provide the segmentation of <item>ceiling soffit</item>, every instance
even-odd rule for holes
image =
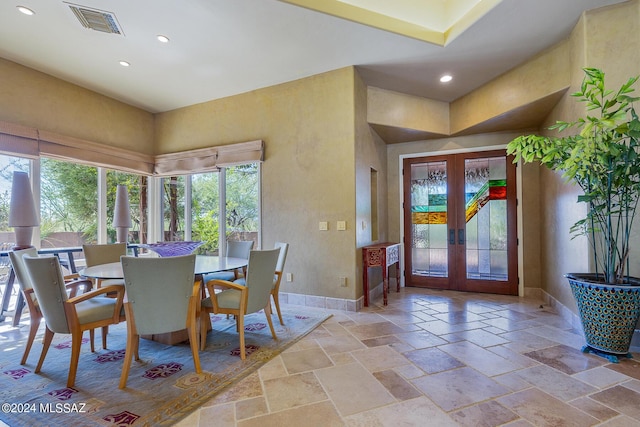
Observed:
[[[466,30],[503,0],[397,0],[390,2],[383,0],[280,0],[280,1],[379,29],[444,47]]]

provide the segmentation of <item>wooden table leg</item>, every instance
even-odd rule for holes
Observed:
[[[388,280],[387,267],[383,267],[382,271],[383,279],[383,304],[385,307],[388,303],[387,297],[389,285]]]
[[[364,307],[368,307],[369,305],[369,295],[368,274],[368,266],[365,259],[365,262],[363,266],[363,285]]]

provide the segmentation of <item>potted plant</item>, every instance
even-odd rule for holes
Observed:
[[[640,313],[640,280],[629,276],[629,253],[631,232],[640,194],[640,122],[632,103],[640,98],[630,96],[638,77],[632,77],[616,91],[605,88],[605,73],[598,69],[584,68],[585,75],[580,90],[572,95],[586,106],[586,115],[573,122],[558,122],[549,129],[558,131],[558,135],[569,130],[576,130],[571,136],[550,136],[528,135],[518,137],[508,144],[507,153],[516,155],[514,161],[537,162],[553,170],[561,171],[567,180],[578,185],[582,191],[577,202],[587,204],[587,215],[572,226],[571,235],[587,235],[591,248],[594,272],[583,274],[572,273],[567,275],[579,312],[587,344],[582,351],[597,353],[616,363],[621,355],[630,357],[629,348]]]

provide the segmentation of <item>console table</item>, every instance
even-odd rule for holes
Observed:
[[[387,306],[387,296],[389,284],[388,281],[388,267],[396,263],[396,272],[397,292],[400,291],[400,243],[386,242],[362,247],[363,261],[363,281],[364,303],[365,307],[369,306],[369,294],[368,271],[368,267],[382,267],[383,289],[383,304]]]

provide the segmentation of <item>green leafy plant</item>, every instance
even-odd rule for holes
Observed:
[[[586,235],[591,243],[596,274],[606,283],[623,283],[628,280],[630,239],[633,222],[637,209],[640,192],[640,168],[639,153],[640,121],[632,104],[640,98],[631,96],[638,77],[632,77],[616,91],[605,89],[605,73],[596,68],[586,68],[580,91],[571,94],[586,105],[586,116],[573,122],[559,121],[549,128],[560,133],[573,129],[578,132],[568,136],[550,136],[528,135],[518,137],[508,144],[506,153],[515,155],[514,161],[537,162],[553,170],[562,171],[565,178],[579,186],[583,193],[578,198],[578,202],[588,204],[587,215],[572,226],[571,231],[573,235]]]

